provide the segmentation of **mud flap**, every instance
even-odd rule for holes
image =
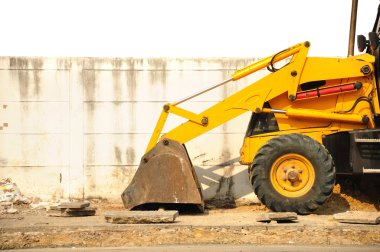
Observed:
[[[143,156],[137,171],[131,182],[121,195],[125,208],[131,210],[138,209],[142,209],[162,208],[180,209],[188,206],[193,209],[196,208],[199,212],[204,212],[204,203],[200,185],[190,159],[186,150],[185,146],[173,140],[165,139],[157,143],[155,147]]]

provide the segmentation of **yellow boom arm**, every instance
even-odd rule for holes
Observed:
[[[263,108],[264,103],[287,92],[288,101],[295,101],[299,84],[321,80],[327,80],[355,78],[360,78],[368,75],[374,70],[372,65],[367,62],[374,62],[373,56],[366,54],[359,56],[344,59],[330,58],[307,58],[310,42],[304,42],[289,48],[281,52],[268,57],[235,72],[230,79],[196,94],[175,103],[165,105],[157,123],[148,145],[146,152],[150,151],[156,144],[159,138],[169,113],[177,115],[189,120],[178,126],[165,134],[162,138],[166,138],[174,140],[182,144],[228,121],[248,111],[261,112],[272,112]],[[235,81],[253,73],[274,63],[282,60],[292,56],[289,64],[257,81],[246,87],[222,101],[217,103],[206,110],[198,114],[189,111],[178,107],[179,104],[207,91],[231,81]],[[303,118],[317,118],[321,120],[346,121],[352,123],[364,123],[364,117],[371,118],[371,114],[366,114],[367,110],[360,113],[339,114],[330,112],[320,112],[317,110],[293,109],[286,112],[288,116]]]

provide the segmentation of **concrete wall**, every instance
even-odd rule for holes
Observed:
[[[255,59],[111,59],[89,58],[24,58],[0,57],[0,123],[6,123],[0,133],[0,178],[10,177],[15,181],[26,196],[46,199],[73,198],[104,198],[114,201],[120,201],[120,195],[134,175],[164,103],[177,100],[228,78],[236,69],[252,63]],[[189,153],[203,188],[205,199],[235,199],[239,202],[256,200],[247,177],[247,168],[238,164],[239,151],[251,113],[246,114],[195,139],[186,144]],[[182,107],[195,112],[199,112],[240,89],[265,73],[261,70],[258,74],[243,81],[233,82],[185,103]],[[172,115],[163,132],[184,121]]]

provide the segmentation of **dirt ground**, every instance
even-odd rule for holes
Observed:
[[[360,178],[344,177],[342,176],[337,178],[336,186],[334,187],[333,194],[321,208],[316,211],[316,214],[332,214],[340,212],[344,212],[349,210],[354,211],[380,211],[380,176],[372,174]]]
[[[333,220],[333,214],[350,210],[379,211],[380,205],[380,187],[379,178],[368,177],[356,182],[349,178],[338,178],[332,197],[319,209],[313,214],[299,217],[298,221],[291,223],[260,223],[255,221],[256,217],[261,213],[269,211],[266,207],[260,204],[243,205],[234,207],[230,204],[223,205],[221,201],[208,201],[206,214],[181,214],[173,224],[137,224],[127,225],[106,223],[103,216],[106,211],[125,210],[121,203],[111,203],[100,200],[91,200],[91,205],[97,208],[96,216],[86,217],[47,217],[45,209],[35,210],[24,204],[14,206],[20,211],[15,214],[0,214],[0,249],[44,247],[66,247],[71,246],[84,247],[152,245],[171,244],[292,244],[339,245],[369,245],[380,246],[380,225],[342,224]]]

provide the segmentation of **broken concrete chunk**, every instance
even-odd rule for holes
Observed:
[[[268,215],[271,220],[276,220],[274,221],[281,220],[297,220],[298,216],[297,217],[297,213],[293,212],[272,212],[268,213]]]
[[[79,209],[71,208],[52,208],[47,211],[47,215],[49,216],[56,217],[70,217],[87,216],[91,216],[95,215],[96,211],[96,208],[92,207],[86,207],[82,208],[77,208]]]
[[[267,222],[267,223],[271,222],[271,221],[268,215],[266,214],[260,214],[260,215],[256,217],[256,221],[259,222]]]
[[[173,223],[178,215],[178,211],[130,211],[124,210],[126,211],[111,211],[104,214],[106,222],[118,224],[127,224],[148,223]]]
[[[18,212],[18,210],[17,209],[12,207],[12,208],[7,209],[6,212],[6,213],[11,214],[19,213]]]
[[[91,206],[89,202],[65,202],[60,204],[59,203],[58,208],[66,208],[75,209],[79,209]]]
[[[256,221],[261,222],[282,221],[293,221],[298,219],[297,213],[293,212],[267,212],[269,213],[264,213],[259,215],[256,219]]]
[[[336,221],[344,223],[367,224],[379,224],[380,222],[380,212],[376,212],[358,211],[347,211],[347,212],[335,214],[334,215],[333,217]]]

